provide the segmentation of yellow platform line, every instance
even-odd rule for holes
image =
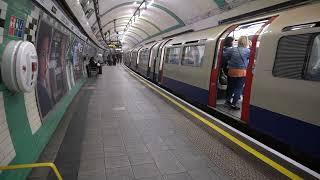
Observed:
[[[0,170],[11,170],[20,169],[33,168],[46,167],[50,167],[54,172],[58,179],[59,180],[63,180],[63,179],[56,166],[55,165],[55,164],[49,162],[47,163],[40,163],[26,164],[14,165],[4,166],[0,166]]]
[[[180,103],[175,100],[162,92],[149,84],[149,82],[147,82],[141,78],[131,72],[128,72],[137,78],[142,83],[158,93],[165,98],[194,117],[201,121],[205,124],[213,129],[245,150],[256,157],[272,167],[289,178],[292,179],[298,180],[303,179],[303,178],[284,167],[266,156],[256,150],[245,143],[241,141],[229,133],[225,131],[208,120],[199,115]]]

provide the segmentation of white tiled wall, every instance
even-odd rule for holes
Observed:
[[[4,166],[9,164],[13,159],[16,155],[16,153],[13,145],[8,127],[8,126],[5,113],[3,97],[2,92],[0,92],[0,166]],[[1,174],[1,170],[0,172]]]
[[[36,100],[35,90],[33,90],[33,91],[29,93],[25,93],[24,95],[26,111],[27,111],[27,115],[29,122],[29,124],[33,135],[42,125],[41,120],[39,114],[39,113]]]

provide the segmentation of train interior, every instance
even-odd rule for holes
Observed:
[[[231,107],[225,104],[226,100],[226,95],[228,80],[227,76],[227,72],[224,72],[223,68],[221,65],[219,72],[220,72],[218,80],[218,86],[216,107],[220,110],[226,112],[231,115],[235,117],[240,119],[241,118],[242,104],[244,97],[242,92],[242,94],[239,101],[237,102],[239,108],[240,106],[240,110],[236,110],[229,108]],[[227,37],[231,37],[234,39],[233,43],[233,47],[238,47],[238,41],[239,37],[243,36],[247,36],[251,42],[253,37],[263,26],[268,20],[261,20],[253,22],[252,22],[240,25],[231,32]],[[251,52],[253,48],[256,48],[256,54],[258,51],[258,44],[257,42],[257,47],[252,47],[252,45],[250,42],[250,48]]]

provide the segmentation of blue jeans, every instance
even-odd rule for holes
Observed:
[[[238,101],[239,100],[242,93],[245,81],[245,77],[228,77],[228,83],[227,92],[226,101],[227,101],[232,103],[232,105],[236,105]],[[233,101],[231,102],[231,98],[233,98]]]

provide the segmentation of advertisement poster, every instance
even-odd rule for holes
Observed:
[[[52,38],[52,27],[48,24],[43,21],[41,21],[38,34],[36,45],[38,56],[39,66],[39,70],[37,86],[37,91],[38,103],[40,106],[41,117],[45,117],[52,108],[54,103],[53,102],[51,89],[50,84],[51,84],[49,76],[49,65],[50,53],[51,55],[50,49]]]
[[[55,29],[50,25],[43,20],[40,23],[36,46],[39,59],[39,71],[37,87],[37,91],[38,103],[40,107],[41,117],[44,118],[53,107],[66,93],[68,89],[66,69],[65,52],[66,46],[68,39],[66,35]]]
[[[49,71],[50,83],[52,94],[52,98],[54,102],[54,104],[58,102],[66,93],[68,88],[67,87],[67,79],[65,69],[65,56],[66,44],[68,39],[65,34],[64,34],[57,30],[54,30],[51,44],[51,48],[49,64]]]
[[[77,79],[81,78],[83,69],[83,62],[82,58],[83,44],[78,38],[75,38],[72,51],[72,62],[74,67],[73,68],[74,72],[74,76],[75,80],[79,80]]]

